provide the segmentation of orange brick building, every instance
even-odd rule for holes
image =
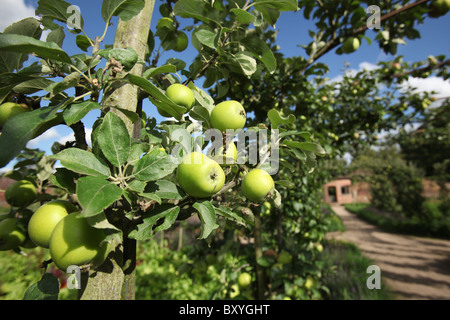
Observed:
[[[353,202],[353,196],[351,191],[352,183],[351,179],[347,178],[340,178],[335,180],[331,181],[324,185],[324,201],[328,203],[333,203],[344,204]]]

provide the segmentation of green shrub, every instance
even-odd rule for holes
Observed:
[[[409,217],[415,216],[423,219],[422,205],[424,201],[422,194],[422,184],[423,172],[411,164],[406,162],[398,151],[392,148],[387,148],[378,152],[371,150],[366,150],[356,157],[349,168],[354,172],[354,179],[369,182],[371,187],[372,205],[381,210],[387,211],[400,216],[405,215]]]
[[[439,238],[450,239],[450,217],[444,217],[439,210],[439,205],[436,203],[424,202],[422,209],[420,209],[422,216],[403,217],[380,211],[370,205],[364,204],[346,204],[345,206],[348,211],[355,213],[359,217],[366,221],[375,225],[384,230],[384,231],[411,235],[435,237]]]
[[[147,241],[139,243],[139,250],[137,255],[136,280],[136,299],[139,300],[199,300],[210,299],[214,292],[220,289],[221,285],[217,271],[214,266],[208,266],[206,262],[201,260],[196,261],[189,258],[185,250],[176,251],[169,248],[165,245],[161,246],[157,241]]]

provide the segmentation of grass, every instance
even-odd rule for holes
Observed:
[[[333,232],[338,231],[343,232],[345,231],[345,227],[340,218],[332,209],[327,203],[323,203],[322,206],[322,211],[327,218],[328,223],[327,232]]]
[[[450,239],[450,217],[446,217],[440,212],[438,202],[425,202],[421,213],[410,217],[403,215],[384,212],[372,207],[368,204],[345,204],[346,209],[366,221],[377,226],[384,231],[394,233],[439,238],[446,239]]]
[[[326,299],[331,300],[391,300],[392,296],[388,288],[381,278],[381,289],[369,289],[366,284],[368,279],[373,273],[367,273],[367,268],[375,263],[363,255],[357,246],[351,243],[331,240],[325,243],[323,255],[325,266],[325,270],[329,270],[322,278],[323,285],[329,289],[329,293]]]
[[[323,259],[325,266],[324,270],[328,270],[324,275],[322,279],[323,285],[329,289],[329,292],[325,298],[329,300],[388,300],[392,299],[389,289],[382,281],[381,289],[368,289],[366,283],[368,278],[371,274],[366,272],[368,266],[374,265],[374,262],[362,254],[358,247],[351,243],[334,240],[326,240],[324,244]],[[328,204],[323,204],[323,211],[327,216],[329,221],[328,232],[341,231],[345,231],[345,227],[340,218],[332,209]],[[368,205],[357,204],[352,207],[360,209]]]

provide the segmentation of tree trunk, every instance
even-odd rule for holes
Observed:
[[[255,258],[257,286],[257,300],[264,300],[265,298],[266,285],[265,284],[265,274],[264,269],[260,264],[259,266],[258,260],[263,256],[262,245],[262,229],[260,216],[261,208],[259,207],[253,211],[255,219],[254,228],[254,238]]]
[[[104,264],[100,268],[91,271],[87,274],[82,275],[82,287],[79,297],[84,300],[131,300],[135,298],[135,277],[136,255],[136,240],[128,239],[125,232],[121,243],[115,245]],[[125,21],[119,20],[115,37],[114,47],[119,48],[132,48],[137,52],[140,61],[144,61],[146,47],[155,0],[146,0],[145,6],[139,14],[129,21]],[[139,89],[135,86],[126,84],[115,88],[105,103],[107,105],[117,105],[124,109],[131,111],[136,112],[139,102]],[[118,115],[124,120],[131,135],[136,136],[132,122],[126,117],[118,111]],[[141,76],[143,71],[144,64],[137,63],[129,73]]]

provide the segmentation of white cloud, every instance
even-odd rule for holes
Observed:
[[[406,91],[407,87],[415,88],[415,92],[437,92],[433,96],[437,98],[441,98],[450,96],[450,81],[447,81],[442,78],[433,76],[434,77],[422,78],[409,77],[408,80],[403,82],[402,85]]]
[[[53,127],[44,132],[43,134],[34,139],[29,141],[27,145],[28,148],[41,148],[43,144],[48,144],[48,143],[52,144],[56,141],[62,144],[64,144],[69,141],[73,141],[75,140],[73,132],[64,136],[56,129],[58,128]],[[86,140],[88,145],[92,146],[91,139],[92,128],[85,128],[86,136]]]
[[[38,146],[41,143],[46,140],[48,140],[59,137],[60,135],[56,129],[54,128],[50,128],[41,135],[31,140],[27,143],[27,147],[30,148],[34,148]]]
[[[11,171],[14,169],[11,167],[2,167],[4,168],[0,168],[0,175],[7,172]]]
[[[35,17],[35,9],[32,5],[27,5],[24,0],[0,0],[0,32],[3,32],[3,30],[14,22],[21,20],[28,17]]]
[[[365,70],[370,71],[375,70],[380,68],[381,67],[377,65],[369,62],[363,62],[359,64],[359,69],[361,70]]]
[[[349,69],[345,71],[345,76],[351,77],[355,75],[359,72],[364,70],[369,71],[371,71],[380,68],[378,65],[368,62],[361,62],[358,67],[358,69]],[[342,81],[344,76],[343,75],[339,75],[335,77],[331,79],[330,79],[329,83],[341,82]]]

